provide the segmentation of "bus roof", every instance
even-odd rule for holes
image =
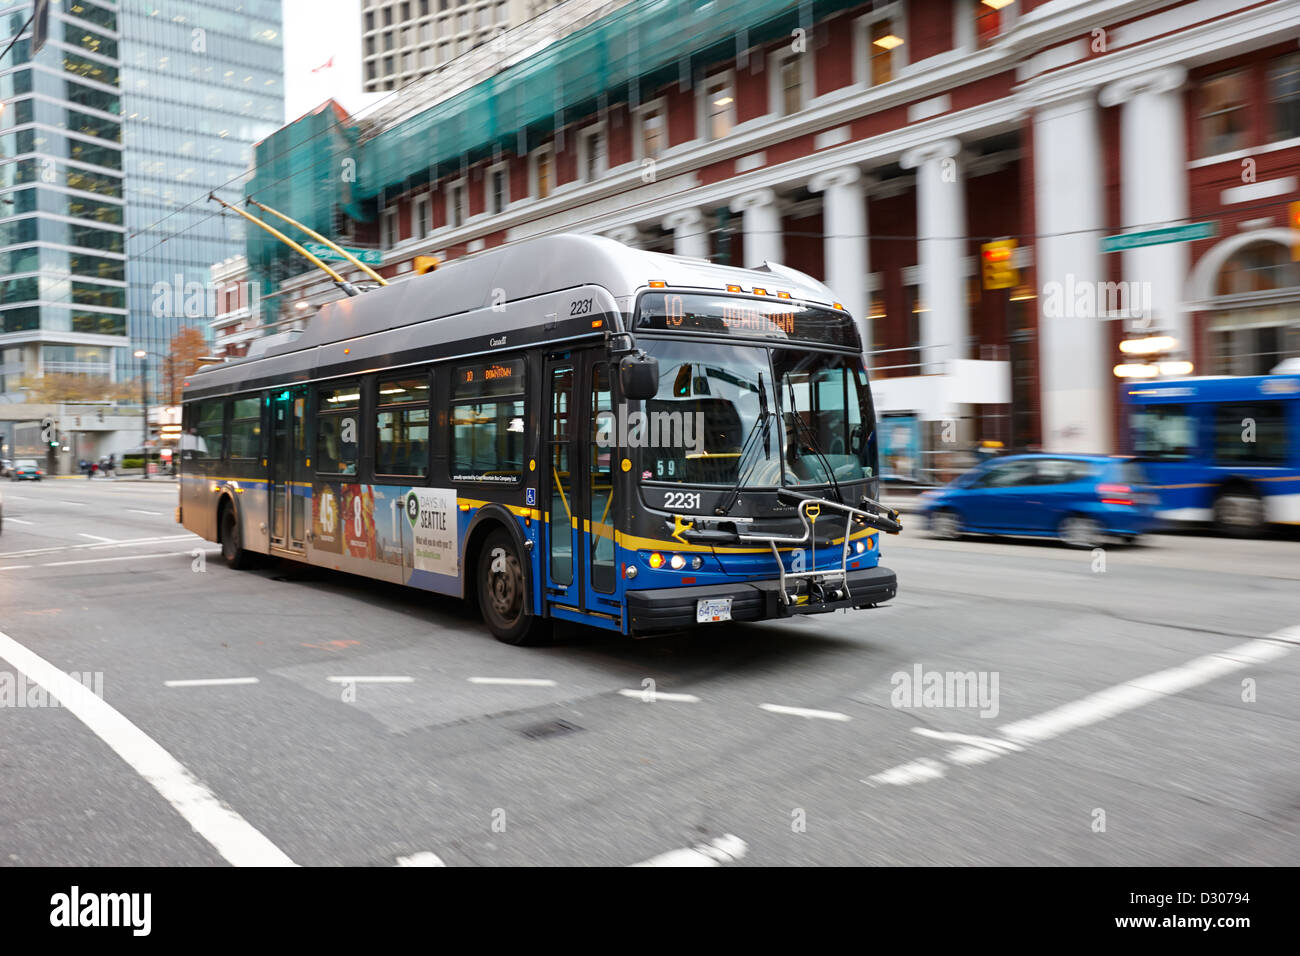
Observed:
[[[1255,399],[1300,398],[1300,374],[1256,376],[1213,376],[1157,381],[1126,383],[1125,396],[1134,403],[1165,403],[1181,401],[1231,401]]]
[[[585,285],[598,285],[608,290],[623,307],[630,307],[632,297],[654,280],[664,281],[668,286],[723,292],[728,284],[789,292],[794,299],[831,306],[834,296],[824,284],[798,271],[770,263],[758,270],[716,265],[706,261],[633,248],[602,236],[560,234],[525,240],[449,262],[431,273],[403,279],[362,294],[325,303],[301,333],[249,357],[211,366],[194,374],[199,376],[260,358],[283,355],[441,317],[447,317],[446,337],[475,334],[476,328],[459,328],[454,318],[505,301],[517,301]]]

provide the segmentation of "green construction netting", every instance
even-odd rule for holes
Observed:
[[[862,5],[862,0],[637,0],[466,90],[362,141],[359,126],[324,107],[276,132],[255,149],[255,171],[246,192],[321,232],[332,233],[335,209],[359,221],[372,221],[377,211],[376,199],[388,191],[403,191],[501,148],[513,152],[521,140],[530,149],[560,126],[590,113],[597,104],[624,102],[672,81],[695,82],[709,65],[733,59],[738,48],[761,44],[848,8]],[[272,284],[286,267],[298,273],[302,265],[287,263],[293,253],[259,230],[249,228],[249,262],[256,274]]]

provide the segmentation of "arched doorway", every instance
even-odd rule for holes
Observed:
[[[1298,238],[1286,230],[1269,230],[1235,236],[1211,249],[1197,265],[1192,278],[1195,309],[1202,314],[1201,331],[1204,363],[1198,371],[1210,375],[1265,375],[1286,359],[1300,357],[1300,263],[1292,260],[1290,243]]]

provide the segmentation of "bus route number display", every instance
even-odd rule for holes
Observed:
[[[836,345],[853,345],[852,321],[846,314],[779,299],[770,302],[736,296],[719,296],[670,293],[649,293],[641,299],[638,327],[658,330],[695,332],[764,338],[797,339]]]
[[[459,366],[456,371],[454,394],[457,400],[469,398],[513,394],[523,392],[524,359],[510,359],[496,362]]]

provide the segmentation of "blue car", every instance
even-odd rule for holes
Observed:
[[[923,493],[921,509],[934,536],[953,540],[965,533],[1056,537],[1072,547],[1092,547],[1109,537],[1132,542],[1152,528],[1157,498],[1146,489],[1146,476],[1133,460],[1106,456],[1035,454],[995,458],[967,472],[946,487]]]

